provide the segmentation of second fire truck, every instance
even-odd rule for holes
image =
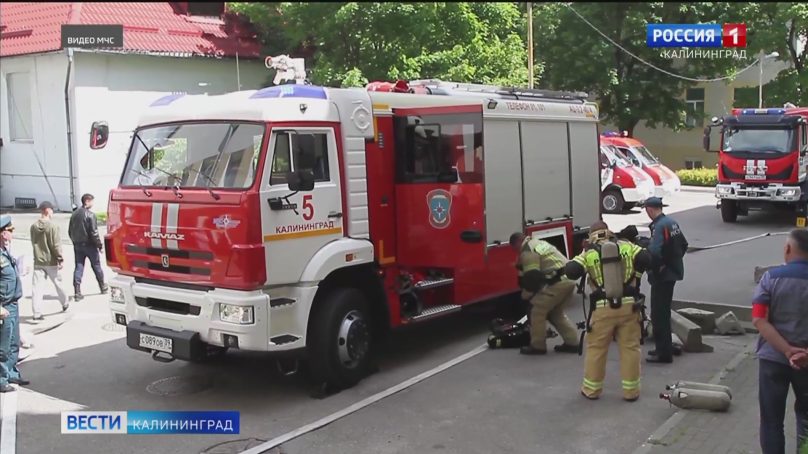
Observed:
[[[723,118],[713,117],[711,125],[705,128],[704,144],[705,150],[710,151],[710,129],[720,127],[721,139],[719,148],[718,183],[715,190],[723,222],[736,222],[738,215],[746,215],[752,209],[786,208],[797,212],[797,226],[804,227],[808,205],[808,108],[788,107],[790,108],[733,109],[732,114]]]

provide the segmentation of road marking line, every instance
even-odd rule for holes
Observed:
[[[303,435],[321,428],[336,421],[421,382],[477,355],[488,349],[487,343],[468,352],[396,385],[366,398],[347,407],[309,424],[282,435],[242,452],[241,454],[263,454],[269,450]]]
[[[0,406],[2,409],[0,412],[0,454],[14,454],[16,446],[16,424],[17,402],[17,391],[7,393],[3,393],[0,397]]]

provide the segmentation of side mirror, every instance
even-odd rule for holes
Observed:
[[[99,121],[92,124],[90,136],[90,148],[94,150],[100,149],[105,147],[108,141],[109,135],[109,128],[107,122]]]
[[[290,191],[310,191],[314,189],[315,180],[313,172],[310,170],[299,170],[299,171],[288,173],[286,176],[288,186]]]
[[[705,152],[710,152],[710,134],[711,130],[708,126],[704,128],[703,141],[703,147]]]

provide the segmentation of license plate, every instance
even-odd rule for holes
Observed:
[[[172,353],[173,343],[173,339],[146,334],[140,333],[139,343],[140,347],[149,348],[147,349],[155,350],[168,353]]]

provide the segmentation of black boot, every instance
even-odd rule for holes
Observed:
[[[109,289],[109,286],[106,284],[102,283],[100,284],[99,285],[100,289],[100,293],[103,295],[108,293]]]
[[[74,286],[74,301],[80,301],[83,299],[83,295],[81,293],[80,286]]]

